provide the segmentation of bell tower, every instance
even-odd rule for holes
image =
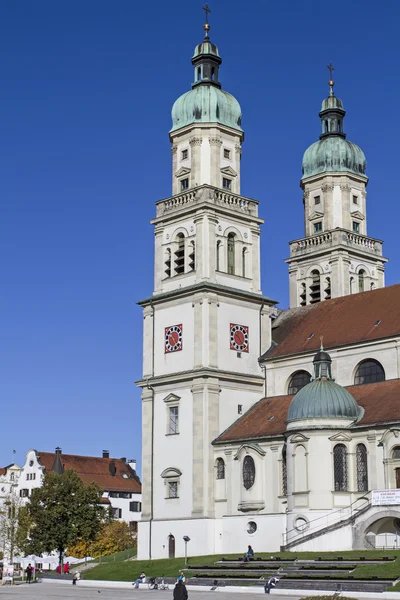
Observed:
[[[382,241],[367,236],[366,188],[368,181],[365,155],[357,145],[347,140],[344,130],[345,111],[341,100],[334,95],[333,66],[329,65],[330,74],[329,87],[329,96],[323,100],[320,113],[321,125],[320,139],[306,150],[303,159],[303,175],[300,185],[303,191],[304,219],[304,237],[290,243],[290,258],[286,261],[289,266],[290,294],[290,306],[295,307],[308,305],[332,298],[384,287],[384,265],[387,259],[382,256]]]
[[[177,556],[184,556],[183,536],[188,534],[189,519],[191,538],[196,540],[196,553],[202,555],[210,552],[209,540],[214,540],[217,552],[220,535],[215,531],[214,494],[214,466],[211,442],[263,395],[264,379],[257,357],[269,348],[271,341],[269,311],[274,302],[262,295],[260,280],[260,226],[263,222],[258,215],[258,202],[240,195],[240,158],[244,134],[241,121],[241,109],[237,100],[222,89],[220,78],[221,58],[217,47],[209,38],[208,10],[206,6],[205,38],[196,46],[192,60],[195,75],[191,90],[179,97],[172,107],[172,128],[169,133],[172,146],[172,196],[156,202],[156,216],[153,221],[155,236],[155,274],[153,295],[139,303],[144,309],[143,378],[138,384],[142,389],[143,463],[143,507],[139,533],[138,558],[166,558],[174,550]]]

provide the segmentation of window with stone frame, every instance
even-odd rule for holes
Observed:
[[[168,481],[167,484],[167,490],[168,498],[178,498],[178,481]]]
[[[168,434],[171,435],[178,434],[179,432],[179,406],[175,405],[176,406],[169,406],[168,409]]]
[[[348,466],[347,449],[344,444],[336,444],[333,450],[334,481],[334,491],[348,491]]]
[[[400,446],[395,446],[392,450],[392,459],[400,459]]]
[[[385,372],[382,365],[377,361],[373,359],[366,359],[359,364],[356,370],[354,382],[355,385],[359,385],[379,382],[385,380]]]
[[[285,444],[282,449],[281,473],[282,479],[282,495],[285,496],[287,495],[287,449],[286,444]]]
[[[244,457],[242,470],[243,484],[246,490],[248,490],[254,485],[255,479],[255,464],[254,460],[251,456],[247,455]]]
[[[357,484],[357,491],[364,492],[368,491],[368,465],[367,450],[365,444],[359,443],[361,444],[357,444],[356,451],[356,462]]]
[[[225,463],[223,459],[219,457],[216,461],[216,478],[217,480],[221,480],[225,479]]]
[[[228,269],[228,274],[235,274],[235,245],[236,237],[235,233],[232,232],[228,234],[227,241],[227,251],[228,265],[227,263]]]
[[[311,374],[304,370],[299,370],[292,375],[288,387],[288,395],[293,395],[297,393],[301,389],[310,383],[311,379]]]

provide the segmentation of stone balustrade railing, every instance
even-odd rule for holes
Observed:
[[[206,185],[204,185],[173,196],[170,198],[156,202],[157,217],[162,216],[173,211],[182,209],[190,205],[206,201],[218,205],[225,207],[232,210],[258,217],[258,202],[254,200],[217,188]]]
[[[341,246],[356,247],[376,255],[382,256],[382,241],[359,234],[354,233],[344,229],[337,228],[337,229],[329,231],[319,234],[290,242],[290,257],[294,257],[314,252],[318,248],[322,249],[334,246]]]

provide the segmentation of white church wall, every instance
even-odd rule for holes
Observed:
[[[291,549],[294,552],[309,551],[318,552],[343,551],[352,550],[353,546],[352,526],[350,524],[336,530],[314,538],[304,543],[300,543]]]
[[[248,544],[252,546],[257,557],[257,552],[274,552],[279,551],[283,541],[282,535],[285,528],[285,524],[286,518],[285,514],[272,515],[256,514],[252,513],[241,516],[227,516],[222,519],[222,528],[220,545],[222,553],[237,553],[238,557],[243,556],[247,549]],[[254,523],[257,530],[253,533],[249,533],[254,527]]]
[[[153,459],[154,489],[153,499],[154,503],[154,518],[168,518],[186,517],[191,514],[192,498],[192,415],[192,394],[190,388],[178,383],[174,388],[174,394],[179,397],[178,405],[179,411],[179,428],[177,434],[168,434],[169,412],[169,404],[165,401],[171,390],[167,388],[156,392],[154,403],[154,438],[158,448],[162,448],[162,451],[155,451]],[[182,472],[178,485],[178,498],[167,498],[168,492],[168,480],[160,475],[168,468],[177,469]]]
[[[192,298],[187,299],[181,299],[179,306],[179,310],[174,302],[169,303],[160,307],[156,307],[154,322],[154,372],[158,375],[169,374],[175,372],[189,370],[193,368],[194,354],[194,319],[193,315]],[[182,325],[183,341],[182,346],[182,350],[168,353],[165,352],[165,329],[176,325]]]
[[[151,546],[153,559],[169,558],[169,536],[172,535],[175,539],[175,557],[181,557],[185,556],[185,543],[182,537],[187,536],[191,539],[187,547],[188,556],[198,556],[210,554],[214,554],[215,550],[214,543],[214,519],[174,519],[162,521],[153,521],[151,526],[152,528],[152,542]],[[142,548],[140,550],[147,559],[148,551],[144,546],[146,541],[148,544],[148,537],[144,532],[139,544]]]
[[[258,388],[247,386],[244,384],[221,382],[221,387],[219,407],[219,420],[220,432],[224,431],[252,406],[262,398],[263,394],[263,386],[262,382]]]
[[[343,386],[349,386],[354,385],[354,376],[359,363],[367,359],[374,359],[381,363],[385,371],[386,380],[395,379],[400,376],[397,349],[397,340],[392,339],[346,347],[338,349],[330,349],[329,352],[332,359],[332,373],[337,383]],[[315,353],[311,352],[308,356],[299,356],[267,362],[267,388],[268,396],[286,395],[288,391],[288,385],[293,374],[299,370],[306,370],[313,376],[313,358]]]

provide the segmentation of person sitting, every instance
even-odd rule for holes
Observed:
[[[185,576],[183,571],[181,571],[178,577],[178,581],[183,581],[181,582],[185,583]]]
[[[72,582],[73,586],[74,584],[75,586],[80,579],[80,572],[78,571],[74,573]]]
[[[145,583],[146,581],[146,577],[144,572],[142,572],[140,576],[134,583],[135,589],[138,589],[140,583]]]
[[[251,546],[249,544],[248,549],[244,557],[244,562],[249,562],[249,560],[253,560],[254,558],[254,552]]]

